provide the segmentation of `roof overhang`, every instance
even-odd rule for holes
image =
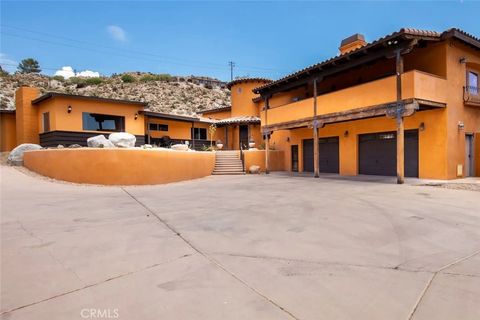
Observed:
[[[183,116],[179,115],[164,113],[155,112],[146,110],[138,112],[146,116],[146,117],[153,118],[181,121],[186,122],[196,122],[200,121],[200,119],[196,117]]]
[[[116,99],[99,97],[79,95],[70,94],[53,92],[49,92],[31,101],[33,105],[37,105],[47,100],[54,98],[58,98],[77,99],[94,101],[103,102],[123,104],[142,106],[144,107],[148,105],[148,103],[144,102],[128,100]]]
[[[320,81],[325,77],[340,73],[377,60],[387,58],[392,58],[397,50],[408,52],[421,42],[438,42],[446,39],[453,38],[457,39],[479,50],[480,50],[480,40],[477,38],[458,29],[451,29],[442,33],[431,31],[412,29],[402,29],[370,43],[360,48],[313,65],[275,81],[253,89],[254,93],[259,94],[264,97],[268,97],[278,92],[287,91],[305,84],[316,79]]]
[[[198,111],[196,112],[199,114],[207,114],[214,113],[218,112],[229,111],[231,110],[231,106],[228,106],[226,107],[217,108],[213,109],[209,109]]]
[[[259,124],[261,121],[259,117],[251,116],[236,116],[238,117],[233,117],[215,121],[216,126],[221,126],[235,124]]]

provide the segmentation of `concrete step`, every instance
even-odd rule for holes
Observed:
[[[212,175],[245,175],[245,172],[241,171],[243,172],[218,172],[214,171],[213,173],[212,171]]]

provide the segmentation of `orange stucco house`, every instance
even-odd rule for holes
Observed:
[[[112,132],[120,132],[124,131],[134,134],[137,139],[136,144],[141,145],[147,143],[167,146],[171,144],[189,142],[196,150],[209,145],[211,140],[215,141],[215,137],[211,137],[208,128],[212,124],[212,120],[148,111],[146,102],[132,101],[51,92],[41,95],[37,88],[22,87],[16,91],[16,110],[0,110],[1,146],[1,151],[10,151],[16,146],[23,143],[35,143],[47,147],[55,147],[60,144],[67,146],[73,144],[85,146],[88,138],[100,134],[108,135]]]
[[[301,70],[278,80],[257,87],[252,91],[262,97],[261,126],[265,137],[269,136],[269,145],[276,144],[276,149],[285,150],[285,170],[316,173],[327,172],[349,175],[366,174],[399,176],[399,181],[403,176],[440,179],[450,179],[469,176],[480,176],[480,91],[479,87],[480,65],[480,39],[457,29],[439,32],[410,29],[402,29],[370,43],[366,43],[361,35],[355,35],[342,41],[339,55]]]
[[[1,111],[1,134],[2,152],[24,142],[40,143],[46,146],[54,146],[59,143],[85,143],[88,136],[115,131],[126,131],[135,134],[139,143],[164,144],[166,136],[172,142],[188,141],[198,149],[219,139],[228,150],[245,150],[253,143],[260,149],[266,148],[262,165],[265,170],[282,168],[287,171],[311,172],[314,177],[323,172],[344,175],[397,175],[399,183],[406,177],[445,179],[480,175],[480,39],[455,28],[438,32],[413,29],[402,29],[370,43],[365,42],[364,37],[358,33],[341,41],[339,55],[308,67],[275,81],[259,78],[234,80],[228,84],[231,94],[231,107],[201,111],[197,118],[150,112],[142,102],[116,100],[51,93],[41,96],[36,88],[20,88],[16,97],[16,112]],[[274,157],[271,149],[277,150]]]

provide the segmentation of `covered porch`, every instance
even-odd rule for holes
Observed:
[[[255,116],[237,116],[215,121],[215,124],[217,128],[216,133],[216,137],[223,142],[224,147],[223,148],[227,150],[244,150],[249,149],[249,143],[254,142],[257,148],[261,146],[263,142],[260,129],[260,118]]]

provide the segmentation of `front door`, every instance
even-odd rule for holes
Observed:
[[[240,125],[239,128],[239,143],[240,149],[248,149],[249,135],[248,125]]]
[[[465,148],[466,146],[465,153],[465,176],[473,176],[474,174],[474,166],[473,145],[473,135],[469,134],[466,135]]]

